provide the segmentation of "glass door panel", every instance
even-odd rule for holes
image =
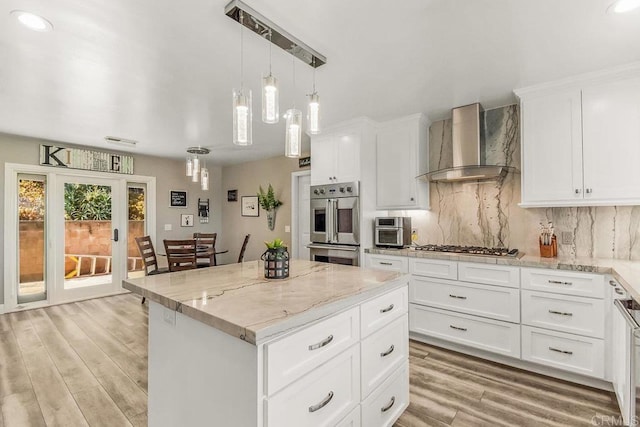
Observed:
[[[17,304],[46,300],[47,296],[46,269],[46,249],[45,242],[47,205],[46,201],[47,193],[46,176],[26,175],[18,174],[18,219],[19,223],[18,244],[18,262],[19,268]]]
[[[117,241],[126,238],[118,232],[127,229],[119,226],[120,205],[119,200],[119,181],[86,177],[72,177],[62,176],[59,183],[58,200],[63,197],[63,205],[60,219],[63,221],[59,240],[62,244],[62,260],[58,260],[61,270],[57,272],[56,302],[96,296],[114,291],[120,282],[121,272],[124,263],[120,261]]]
[[[146,212],[147,205],[146,188],[145,184],[130,183],[127,187],[127,197],[128,201],[127,208],[128,225],[127,240],[127,278],[144,277],[144,265],[136,243],[135,238],[147,235]]]

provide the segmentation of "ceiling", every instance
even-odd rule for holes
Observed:
[[[199,145],[213,148],[207,159],[218,164],[230,164],[279,155],[284,152],[284,123],[265,125],[260,122],[260,78],[268,68],[268,42],[253,33],[245,31],[245,85],[253,89],[254,143],[250,148],[235,148],[232,143],[231,91],[240,81],[240,26],[222,13],[228,0],[107,0],[0,0],[0,131],[115,150],[122,148],[104,143],[105,135],[139,140],[134,152],[170,157],[183,157],[188,146]],[[365,115],[378,120],[424,111],[432,120],[447,117],[451,107],[479,101],[487,108],[512,103],[515,88],[640,60],[640,10],[623,15],[606,14],[607,0],[406,0],[402,2],[359,0],[245,0],[251,6],[328,58],[327,64],[317,69],[317,88],[320,95],[323,125]],[[312,68],[295,59],[296,86],[292,79],[293,57],[278,48],[273,50],[273,71],[281,83],[281,114],[294,103],[304,108],[306,94],[312,90]],[[23,27],[8,13],[16,8],[45,16],[55,27],[50,33],[33,32]]]

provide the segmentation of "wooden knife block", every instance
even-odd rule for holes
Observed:
[[[540,256],[546,258],[552,258],[557,256],[557,241],[556,236],[553,236],[552,239],[551,244],[547,245],[542,244],[542,239],[539,239],[540,252]]]

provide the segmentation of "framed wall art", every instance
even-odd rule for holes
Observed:
[[[242,196],[241,201],[241,215],[247,217],[259,217],[259,209],[258,196]]]

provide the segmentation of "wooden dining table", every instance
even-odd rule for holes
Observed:
[[[209,266],[214,265],[212,266],[217,266],[217,261],[216,256],[220,254],[224,254],[230,252],[227,250],[212,250],[212,248],[206,245],[196,245],[196,258],[203,258],[207,255],[211,260]],[[167,254],[158,252],[157,255],[159,256],[166,257]]]

